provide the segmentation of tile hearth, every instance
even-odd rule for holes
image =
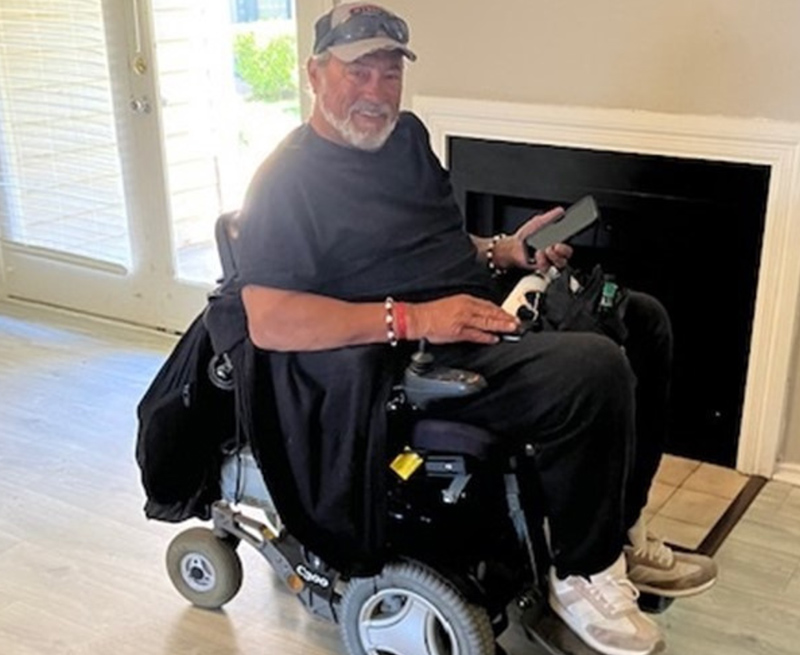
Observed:
[[[671,455],[665,455],[657,472],[655,480],[650,492],[645,514],[650,529],[671,544],[685,549],[696,550],[708,535],[748,482],[749,477],[732,469]]]

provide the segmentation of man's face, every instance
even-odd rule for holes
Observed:
[[[312,124],[324,137],[360,149],[372,151],[379,149],[389,137],[397,122],[402,89],[403,63],[402,53],[396,51],[378,51],[364,56],[348,64],[333,57],[323,63],[312,61],[309,66],[309,75],[316,99]]]

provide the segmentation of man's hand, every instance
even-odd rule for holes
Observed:
[[[529,260],[525,243],[525,239],[549,223],[564,215],[564,208],[558,207],[542,214],[535,216],[527,221],[512,235],[505,239],[500,240],[495,246],[495,260],[499,268],[503,269],[514,267],[527,270],[538,270],[544,272],[552,266],[559,268],[565,267],[573,253],[572,249],[569,245],[561,243],[549,247],[543,251],[536,251],[534,261]]]
[[[466,341],[487,344],[495,343],[499,340],[498,333],[507,333],[517,331],[520,321],[496,305],[488,301],[464,294],[429,302],[407,305],[408,339],[413,340],[425,338],[432,343],[439,344]]]

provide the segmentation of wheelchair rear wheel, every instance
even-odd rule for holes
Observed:
[[[495,639],[487,612],[481,607],[469,603],[458,590],[445,579],[433,571],[413,563],[388,564],[377,577],[352,579],[343,596],[340,615],[340,629],[349,655],[386,655],[398,653],[404,655],[495,655]]]
[[[209,609],[216,609],[221,607],[235,596],[241,586],[243,575],[241,561],[232,542],[218,538],[209,528],[196,527],[181,532],[173,539],[167,550],[166,561],[169,577],[178,591],[194,605]]]

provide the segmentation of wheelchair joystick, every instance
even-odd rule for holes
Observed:
[[[412,355],[411,360],[405,371],[402,388],[406,398],[415,408],[424,409],[432,402],[439,400],[468,396],[483,390],[487,386],[485,379],[479,374],[464,370],[446,367],[434,366],[434,356],[427,349],[427,341],[423,338],[419,344],[418,350]]]
[[[428,340],[424,339],[419,340],[418,349],[411,357],[411,362],[408,368],[411,371],[416,374],[421,375],[429,371],[433,366],[433,355],[427,351]]]

